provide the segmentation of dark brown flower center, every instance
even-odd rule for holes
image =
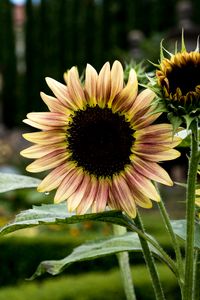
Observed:
[[[200,85],[200,59],[196,62],[191,59],[188,59],[185,64],[179,65],[181,66],[175,65],[173,66],[171,72],[168,73],[167,76],[169,83],[169,92],[173,94],[176,93],[176,89],[179,87],[183,95],[185,95],[189,92],[194,92],[197,85]]]
[[[113,113],[111,109],[107,108],[101,108],[97,106],[95,107],[87,107],[86,110],[80,110],[76,112],[72,119],[71,125],[67,131],[68,148],[72,154],[71,159],[76,162],[78,166],[82,167],[86,171],[98,177],[102,176],[107,177],[124,170],[125,165],[129,164],[130,162],[131,147],[134,141],[133,135],[134,131],[130,128],[130,124],[126,121],[124,116],[121,116],[117,113]]]

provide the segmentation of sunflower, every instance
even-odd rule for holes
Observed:
[[[124,71],[120,62],[115,61],[111,68],[108,62],[104,65],[98,74],[94,68],[88,64],[85,71],[85,83],[81,83],[77,68],[73,66],[64,76],[66,85],[62,84],[51,78],[46,78],[46,82],[55,96],[51,96],[41,93],[41,97],[51,111],[45,112],[29,113],[24,122],[42,131],[23,134],[24,138],[35,144],[21,152],[24,157],[36,159],[26,168],[30,172],[40,172],[52,169],[38,186],[38,192],[48,192],[56,188],[54,200],[56,204],[67,199],[68,211],[74,211],[78,214],[83,214],[90,210],[94,213],[104,211],[107,206],[112,209],[124,211],[131,217],[136,217],[136,205],[146,208],[152,207],[151,200],[159,201],[160,197],[151,180],[157,181],[166,185],[172,185],[172,181],[166,171],[158,165],[159,161],[171,160],[179,157],[179,152],[173,148],[180,143],[180,138],[172,136],[172,126],[168,124],[151,124],[158,118],[161,113],[153,113],[154,107],[150,105],[155,95],[149,88],[138,94],[138,83],[135,70],[131,68],[126,85],[124,81]]]
[[[161,61],[159,65],[157,65],[156,76],[157,83],[161,91],[161,98],[164,98],[165,104],[167,106],[167,110],[173,112],[179,117],[189,115],[193,117],[199,117],[200,113],[200,107],[199,103],[200,99],[200,55],[198,46],[195,51],[187,52],[187,51],[184,45],[184,39],[182,39],[182,50],[179,52],[175,51],[175,54],[170,53],[167,51],[169,58],[165,58],[163,52],[163,47],[161,43]]]

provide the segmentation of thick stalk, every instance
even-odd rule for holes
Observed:
[[[156,300],[164,300],[165,298],[161,284],[159,277],[153,256],[149,247],[148,243],[146,239],[143,239],[139,234],[139,237],[143,251],[144,258],[151,277],[153,287],[155,294]],[[144,229],[142,221],[138,213],[136,218],[135,219],[135,223],[139,229],[143,232],[144,232]]]
[[[191,137],[191,154],[189,162],[189,166],[187,182],[186,203],[186,235],[185,258],[185,270],[184,291],[184,295],[183,299],[186,300],[190,299],[194,299],[194,241],[194,236],[195,214],[195,195],[196,181],[198,165],[199,160],[198,145],[198,122],[194,121],[191,127],[192,132]]]
[[[184,271],[183,262],[182,258],[179,244],[176,236],[173,230],[168,213],[162,200],[161,198],[161,200],[158,204],[159,209],[165,225],[170,236],[175,253],[176,257],[177,264],[178,268],[177,268],[179,276],[180,277],[176,279],[178,279],[181,291],[182,293],[183,281]]]
[[[117,254],[118,261],[120,268],[122,278],[123,282],[124,290],[126,295],[126,299],[129,300],[136,300],[136,294],[135,296],[134,286],[132,280],[132,276],[129,261],[129,257],[128,252],[122,252]],[[126,233],[127,231],[128,230],[124,227],[117,225],[113,225],[114,234],[117,235],[121,235]]]

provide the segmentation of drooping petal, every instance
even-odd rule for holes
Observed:
[[[117,175],[113,177],[112,190],[113,195],[120,205],[122,209],[123,210],[129,215],[134,218],[136,215],[136,207],[132,194],[128,185],[123,177]]]
[[[84,174],[81,182],[78,183],[76,190],[75,189],[73,193],[71,191],[71,194],[68,199],[67,203],[68,207],[68,211],[75,211],[82,200],[83,199],[86,192],[91,187],[90,184],[90,179],[91,179],[89,175],[85,174]],[[66,191],[69,195],[68,189],[65,188]]]
[[[133,166],[136,172],[138,172],[142,175],[152,180],[162,183],[166,185],[172,186],[173,184],[173,183],[167,172],[161,167],[156,163],[154,162],[143,160],[136,156],[133,159]]]
[[[95,200],[96,195],[98,190],[98,180],[94,177],[92,175],[91,180],[88,186],[88,187],[85,191],[84,197],[82,199],[76,210],[77,212],[77,214],[84,214],[90,209],[92,205]]]
[[[83,185],[85,181],[85,177],[81,169],[74,168],[67,174],[58,188],[54,198],[54,202],[57,203],[59,203],[67,199],[77,191],[77,193],[76,193],[78,196],[78,189]],[[69,206],[69,202],[68,200],[68,204]]]
[[[105,178],[100,178],[98,184],[98,189],[95,198],[95,200],[92,206],[92,212],[95,213],[104,211],[106,207],[108,200],[109,185],[108,180],[104,179]]]
[[[42,181],[37,188],[38,192],[48,192],[58,187],[66,176],[71,172],[71,170],[75,168],[74,164],[71,162],[64,162],[64,163],[60,165],[51,171]]]
[[[160,197],[156,189],[150,180],[149,180],[141,174],[136,172],[135,171],[132,167],[128,167],[126,171],[126,177],[132,187],[138,190],[146,196],[155,201],[160,201]]]

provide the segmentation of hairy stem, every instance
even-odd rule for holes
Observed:
[[[195,215],[195,195],[196,181],[198,165],[199,160],[198,145],[198,125],[197,121],[194,121],[191,127],[192,132],[191,137],[191,153],[189,162],[189,166],[187,182],[186,203],[186,231],[185,262],[185,270],[184,291],[184,295],[183,299],[186,300],[190,299],[194,299],[194,241],[194,237]]]
[[[156,300],[164,300],[165,298],[161,284],[159,277],[153,256],[149,247],[147,240],[143,238],[139,235],[139,237],[143,251],[144,256],[145,260],[147,266],[151,277],[152,283],[154,289]],[[135,217],[135,223],[139,229],[143,232],[144,232],[144,227],[142,223],[141,219],[138,212],[136,219]]]
[[[120,252],[122,253],[118,253],[117,256],[120,268],[122,278],[123,282],[124,290],[126,295],[126,299],[129,300],[136,300],[136,294],[135,296],[134,286],[132,280],[131,269],[130,271],[129,257],[128,252]],[[126,233],[127,231],[128,230],[124,227],[117,225],[113,225],[114,234],[117,235],[121,235]]]
[[[177,264],[178,268],[177,268],[179,276],[178,279],[177,277],[180,287],[182,293],[183,282],[183,278],[184,272],[183,262],[181,254],[180,248],[176,235],[173,230],[168,213],[162,200],[159,203],[158,201],[158,206],[163,219],[165,225],[170,236],[175,253],[176,257]]]

